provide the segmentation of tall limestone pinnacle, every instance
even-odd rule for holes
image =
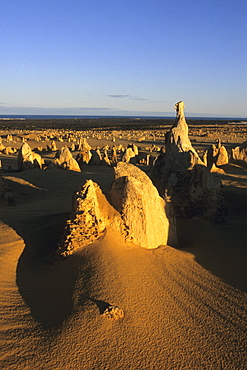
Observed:
[[[152,178],[161,195],[170,199],[177,217],[192,217],[196,216],[201,217],[217,222],[222,222],[223,218],[223,199],[221,182],[213,176],[200,158],[190,141],[188,133],[188,126],[185,119],[184,112],[185,102],[181,101],[175,104],[176,116],[175,123],[165,135],[165,152],[160,154],[156,161],[153,171]]]
[[[188,133],[188,125],[187,125],[185,117],[184,112],[185,105],[183,101],[179,101],[181,102],[176,103],[174,107],[176,111],[176,120],[174,125],[171,129],[167,137],[167,146],[170,146],[170,149],[175,146],[179,151],[180,152],[186,152],[190,151],[195,154],[196,158],[198,155],[192,145],[189,138]]]

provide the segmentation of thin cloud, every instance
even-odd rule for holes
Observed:
[[[113,98],[118,98],[122,99],[127,98],[131,98],[131,96],[129,95],[124,95],[118,94],[114,95],[112,94],[108,94],[110,95],[106,95]]]
[[[159,103],[162,101],[157,101],[146,98],[135,96],[130,95],[126,94],[110,94],[106,96],[108,96],[108,97],[121,99],[125,99],[137,101],[143,101],[153,103]]]
[[[139,101],[146,101],[152,103],[163,103],[163,101],[161,100],[154,100],[146,98],[138,97],[139,96],[135,97],[137,96],[133,97],[132,96],[132,100]]]
[[[133,96],[126,94],[108,94],[110,95],[106,95],[109,97],[121,99],[127,99],[131,100],[144,101],[150,101],[149,99]]]
[[[138,97],[132,97],[132,100],[141,101],[150,101],[150,99]]]

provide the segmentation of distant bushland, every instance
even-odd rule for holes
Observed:
[[[62,129],[84,131],[92,129],[99,130],[99,129],[110,130],[154,130],[163,129],[174,124],[175,119],[171,118],[125,118],[77,118],[55,119],[18,119],[0,120],[0,129],[24,129],[32,130],[55,129]],[[191,119],[187,119],[187,123],[192,126],[201,125],[209,126],[214,125],[227,124],[227,120]],[[239,123],[240,121],[236,119],[235,124]]]

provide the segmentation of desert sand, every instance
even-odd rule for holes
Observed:
[[[49,256],[60,241],[72,208],[72,196],[89,178],[98,183],[105,194],[110,190],[114,175],[112,166],[83,166],[81,172],[52,168],[17,171],[17,153],[5,154],[0,152],[3,169],[2,175],[15,197],[15,206],[8,206],[4,200],[0,199],[0,309],[1,369],[107,369],[112,370],[141,369],[187,369],[238,370],[247,368],[246,346],[247,342],[247,249],[246,238],[247,216],[247,167],[232,163],[225,165],[223,172],[213,174],[222,181],[226,207],[226,218],[224,223],[216,224],[197,217],[177,220],[178,246],[163,245],[156,249],[146,249],[126,243],[114,230],[109,230],[104,238],[80,249],[63,261],[51,262]],[[89,129],[83,133],[91,147],[135,143],[145,153],[151,153],[155,158],[164,144],[164,135],[169,124],[155,122],[154,127],[119,129]],[[216,124],[212,122],[197,122],[189,126],[189,136],[199,155],[220,137],[229,152],[231,148],[244,142],[247,137],[247,124],[222,122]],[[27,143],[33,148],[49,145],[49,140],[36,141],[35,137],[43,133],[42,129],[35,127],[22,130],[13,123],[0,131],[3,145],[19,149],[23,141],[17,137],[26,135]],[[124,311],[124,317],[116,321],[102,314],[109,305],[117,306]],[[41,152],[42,157],[48,160],[55,157],[53,152]],[[137,166],[149,174],[150,166],[141,165]],[[72,143],[66,142],[56,142],[58,148]],[[13,134],[12,140],[7,139],[8,134]],[[69,131],[76,133],[70,126]]]

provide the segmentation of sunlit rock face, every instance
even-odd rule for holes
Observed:
[[[34,153],[29,145],[25,142],[25,144],[24,142],[19,150],[18,157],[18,170],[23,171],[21,170],[36,168],[42,168],[44,162],[40,155],[36,153]]]
[[[86,138],[84,138],[80,137],[78,144],[77,150],[82,151],[90,151],[92,148],[88,143]]]
[[[199,156],[193,147],[190,141],[188,134],[188,126],[186,122],[184,114],[184,110],[185,106],[183,101],[181,101],[177,103],[174,107],[176,111],[176,118],[174,126],[171,128],[170,132],[168,132],[166,140],[166,144],[167,150],[169,147],[169,151],[187,152],[191,151],[195,156],[198,160],[200,162]]]
[[[221,166],[225,165],[229,163],[229,158],[228,153],[225,147],[221,145],[219,149],[217,158],[216,162],[216,166]]]
[[[57,151],[57,149],[56,142],[53,140],[52,139],[50,146],[51,151]]]
[[[217,222],[222,222],[224,218],[223,196],[221,182],[213,176],[198,155],[196,151],[192,146],[188,136],[188,128],[184,114],[184,102],[179,102],[175,105],[176,115],[175,124],[166,135],[165,142],[165,153],[160,154],[153,169],[152,178],[161,195],[170,199],[177,217],[192,217],[197,216]]]
[[[127,147],[129,148],[126,148],[125,152],[122,157],[122,161],[128,163],[130,162],[133,157],[134,159],[136,155],[135,154],[132,148],[131,147]]]
[[[119,162],[115,169],[115,178],[109,196],[110,202],[117,210],[120,213],[125,231],[127,231],[126,237],[126,241],[132,242],[146,248],[155,248],[163,244],[167,244],[169,231],[169,222],[165,212],[166,203],[159,195],[157,190],[152,183],[146,174],[134,165],[122,162]]]
[[[66,146],[65,146],[61,148],[56,154],[54,161],[55,164],[62,167],[62,168],[75,171],[80,172],[81,170],[78,163],[73,157],[68,147]]]
[[[84,149],[83,150],[79,152],[76,158],[77,161],[81,169],[84,165],[85,165],[89,164],[92,158],[92,154],[90,150]]]
[[[82,189],[75,193],[73,200],[73,210],[71,217],[66,226],[64,236],[58,251],[60,255],[65,256],[69,255],[81,247],[91,244],[105,235],[108,230],[114,229],[125,242],[130,242],[142,247],[150,249],[159,247],[161,245],[166,245],[168,240],[170,225],[166,213],[166,203],[159,195],[157,190],[152,183],[146,174],[135,166],[123,162],[119,162],[115,169],[115,179],[108,197],[108,201],[98,185],[91,180],[87,180]]]
[[[247,141],[246,141],[239,146],[238,146],[233,149],[232,150],[232,160],[237,163],[247,165]]]
[[[229,158],[228,153],[226,149],[221,143],[220,139],[217,140],[217,145],[213,144],[211,146],[207,151],[206,154],[207,161],[206,165],[211,169],[212,166],[214,165],[218,167],[225,165],[229,163]]]
[[[188,134],[188,126],[185,119],[184,112],[184,102],[181,101],[175,104],[176,116],[175,124],[171,127],[170,131],[166,133],[165,142],[165,153],[162,153],[156,162],[154,169],[154,173],[157,173],[159,177],[162,177],[162,181],[166,182],[170,176],[171,172],[182,172],[194,167],[195,164],[203,164],[196,151],[193,147],[190,141]]]

